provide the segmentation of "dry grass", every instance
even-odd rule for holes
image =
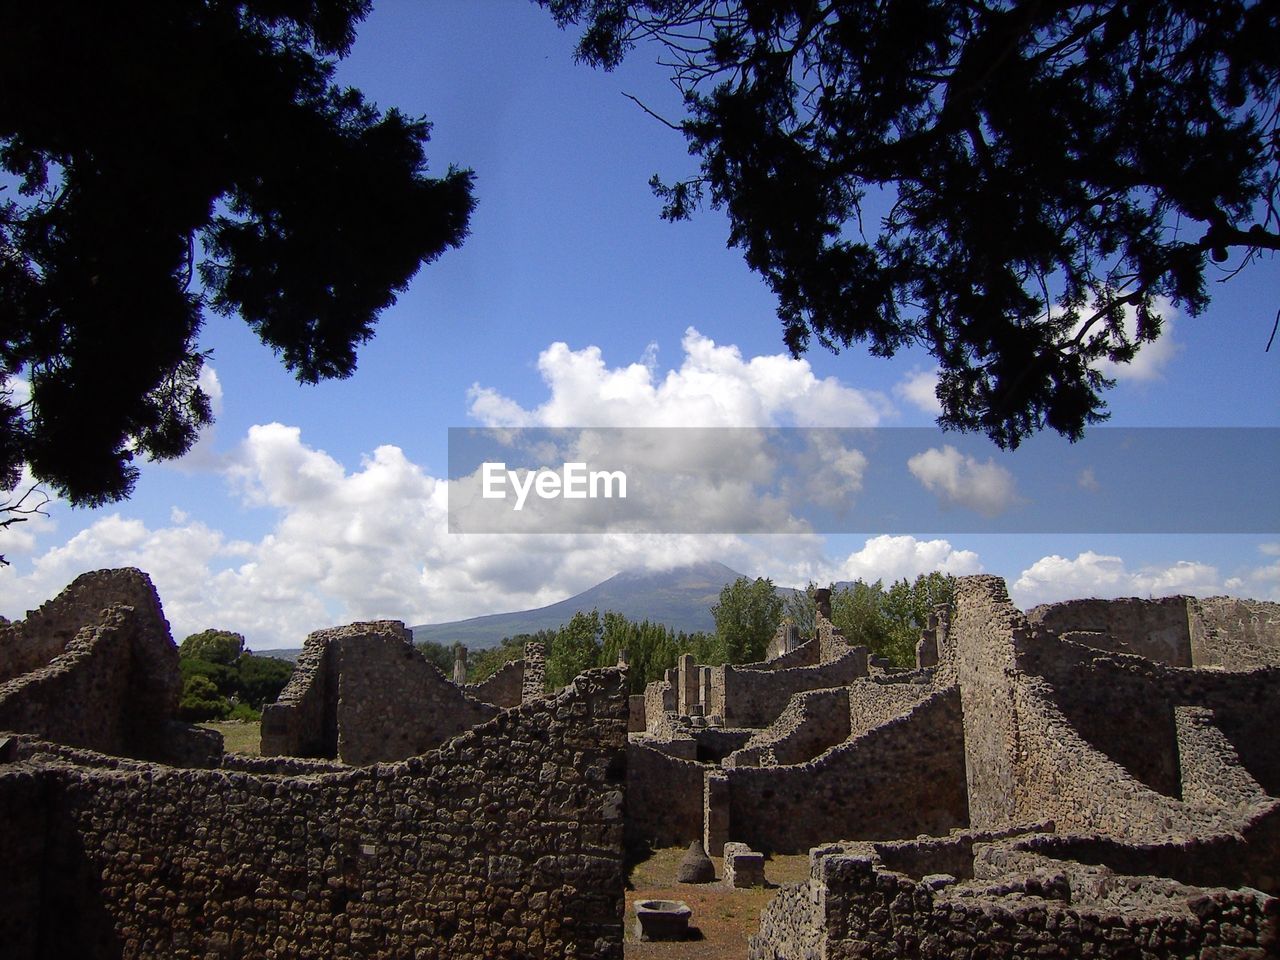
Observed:
[[[225,752],[256,756],[260,754],[260,723],[239,721],[224,721],[198,724],[199,726],[221,733],[224,739],[224,748]]]
[[[745,960],[749,936],[758,930],[760,910],[773,898],[778,885],[807,879],[809,868],[807,855],[779,856],[765,861],[765,875],[772,888],[739,890],[725,888],[719,882],[703,885],[679,884],[673,878],[685,852],[684,848],[667,848],[656,852],[632,867],[626,901],[624,954],[631,960]],[[634,901],[647,899],[683,900],[692,910],[691,926],[699,931],[701,938],[682,942],[644,943],[634,940]],[[713,857],[717,878],[723,875],[723,859]]]

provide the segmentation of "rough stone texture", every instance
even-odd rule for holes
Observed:
[[[629,696],[629,714],[628,733],[636,732],[641,733],[646,730],[646,698],[642,693]]]
[[[751,888],[765,885],[763,854],[751,850],[744,844],[736,842],[725,843],[723,855],[724,861],[724,884],[731,888]]]
[[[713,668],[711,702],[706,708],[706,713],[722,716],[726,726],[764,728],[778,718],[794,694],[810,690],[846,685],[867,674],[866,648],[847,648],[840,656],[816,666],[769,670],[758,670],[728,665]]]
[[[1127,598],[1111,600],[1081,599],[1034,607],[1025,614],[1028,622],[1061,637],[1103,650],[1137,655],[1173,666],[1188,667],[1193,665],[1186,597],[1176,596],[1154,600]]]
[[[1273,668],[1239,674],[1173,668],[1134,656],[1103,652],[1052,636],[1038,635],[1008,600],[1002,581],[990,576],[962,579],[954,623],[964,715],[970,813],[976,829],[1050,818],[1060,829],[1136,838],[1172,833],[1190,836],[1215,832],[1222,825],[1221,812],[1182,802],[1177,774],[1180,757],[1208,740],[1179,743],[1173,708],[1192,705],[1212,709],[1225,737],[1234,745],[1250,776],[1273,794],[1280,779],[1280,741],[1267,733],[1280,723],[1280,700],[1275,693],[1280,674]],[[1236,790],[1235,779],[1220,789]]]
[[[1161,878],[1117,875],[1108,869],[1056,861],[1018,851],[1000,840],[986,848],[975,842],[977,858],[966,879],[917,861],[915,874],[902,873],[886,865],[893,845],[851,844],[813,850],[809,882],[787,885],[763,913],[760,932],[750,939],[749,956],[753,960],[796,960],[802,958],[881,960],[916,957],[926,960],[975,960],[980,957],[1110,958],[1226,958],[1259,960],[1276,955],[1280,903],[1259,891],[1197,888]],[[957,856],[954,846],[943,851],[943,865],[950,866]]]
[[[530,641],[525,645],[524,667],[521,702],[526,703],[537,701],[545,696],[545,646],[542,642]]]
[[[703,788],[704,766],[690,759],[679,758],[654,748],[638,738],[632,737],[627,748],[627,797],[626,844],[628,849],[658,848],[685,844],[703,834]]]
[[[677,869],[676,876],[676,881],[680,883],[697,884],[702,884],[714,882],[715,878],[714,866],[707,854],[700,839],[696,839],[691,842],[685,855]]]
[[[831,747],[848,739],[850,732],[849,687],[838,687],[795,694],[774,724],[752,736],[745,746],[731,754],[724,761],[724,766],[772,766],[802,763],[812,759]]]
[[[139,570],[128,568],[93,572],[78,577],[65,591],[20,622],[5,625],[0,640],[0,661],[10,678],[0,686],[0,728],[124,756],[209,766],[223,749],[220,735],[175,721],[181,686],[177,651],[150,579]],[[13,675],[17,666],[31,666],[36,649],[53,656],[19,675]]]
[[[835,836],[850,839],[878,839],[946,831],[968,823],[964,779],[964,753],[959,692],[951,688],[938,691],[908,712],[839,745],[804,763],[777,767],[731,767],[722,771],[728,791],[728,839],[745,842],[753,849],[782,853],[800,853]]]
[[[1280,666],[1280,603],[1222,597],[1204,599],[1190,599],[1188,608],[1193,663],[1197,666],[1237,671],[1254,669],[1264,666]]]
[[[72,751],[23,739],[17,762],[0,766],[0,806],[7,828],[0,832],[0,941],[11,960],[171,957],[560,958],[621,958],[623,891],[622,832],[626,709],[623,674],[608,669],[580,675],[563,695],[508,711],[433,751],[393,764],[284,777],[219,770],[183,770]]]
[[[290,681],[275,704],[264,708],[261,749],[264,754],[335,757],[350,765],[402,759],[423,752],[495,715],[499,708],[472,698],[452,683],[412,645],[412,635],[400,621],[372,621],[317,631],[309,635]]]
[[[474,684],[463,685],[464,692],[473,699],[502,708],[517,706],[523,701],[523,693],[525,661],[521,659],[507,662],[485,680]]]

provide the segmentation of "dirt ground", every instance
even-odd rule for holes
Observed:
[[[674,879],[677,868],[685,852],[684,848],[670,848],[657,851],[632,867],[626,898],[624,955],[629,960],[746,960],[748,937],[758,929],[760,911],[773,897],[780,884],[807,879],[809,867],[807,855],[776,857],[765,861],[765,876],[771,887],[762,889],[736,890],[723,887],[719,881],[706,885],[679,884]],[[693,910],[690,926],[698,931],[694,939],[680,942],[642,943],[634,939],[634,901],[649,899],[681,900]],[[722,859],[713,857],[717,878],[724,876]]]

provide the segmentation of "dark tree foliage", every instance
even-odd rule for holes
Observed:
[[[740,577],[722,589],[718,602],[710,608],[716,627],[716,636],[722,646],[725,662],[737,664],[762,660],[769,642],[782,620],[785,602],[778,596],[771,579]]]
[[[234,666],[244,652],[245,638],[240,633],[210,628],[186,637],[179,646],[180,658],[204,661],[211,663]]]
[[[334,59],[347,51],[370,0],[130,0],[124,3],[51,0],[34,4],[2,3],[5,49],[0,68],[0,326],[0,489],[15,487],[23,464],[73,504],[96,505],[128,496],[137,477],[135,457],[170,458],[184,454],[211,416],[208,397],[196,385],[204,358],[197,341],[204,308],[241,316],[303,383],[351,375],[358,346],[372,336],[376,319],[420,267],[464,239],[473,203],[470,172],[451,169],[439,180],[426,176],[427,122],[373,107],[358,91],[333,85]],[[32,391],[26,403],[2,385],[14,373],[26,377]]]
[[[1277,185],[1280,166],[1280,3],[1239,0],[1175,0],[1166,3],[969,0],[537,0],[563,25],[584,25],[578,58],[611,69],[637,42],[657,40],[685,98],[688,116],[679,124],[700,164],[699,176],[670,185],[653,180],[668,219],[686,218],[705,200],[728,211],[731,241],[775,291],[787,345],[798,355],[815,339],[834,350],[864,341],[873,354],[887,356],[912,343],[926,348],[941,365],[942,426],[985,432],[1003,447],[1047,426],[1073,439],[1107,415],[1098,360],[1126,361],[1162,331],[1154,300],[1163,296],[1194,314],[1205,308],[1207,259],[1245,263],[1280,246]],[[1124,329],[1125,307],[1136,313],[1136,330]]]

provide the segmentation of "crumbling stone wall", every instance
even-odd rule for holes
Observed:
[[[400,621],[371,621],[318,631],[309,635],[292,677],[276,703],[263,709],[262,750],[264,754],[335,757],[351,765],[401,759],[426,751],[500,712],[497,706],[474,699],[452,683],[412,645],[412,635]]]
[[[0,896],[0,933],[11,960],[171,957],[412,957],[457,960],[582,957],[622,958],[623,858],[622,854],[626,705],[620,670],[583,673],[562,696],[512,709],[429,753],[402,761],[297,778],[217,770],[183,770],[86,754],[74,758],[27,742],[16,762],[0,765],[0,809],[30,830],[20,837],[3,830],[4,896]]]
[[[45,666],[62,653],[83,627],[99,623],[106,607],[118,604],[134,607],[145,615],[154,614],[165,635],[169,635],[168,624],[164,619],[154,587],[146,574],[133,567],[83,573],[54,598],[45,602],[36,611],[29,611],[25,620],[0,625],[0,683]],[[177,652],[170,657],[160,656],[162,665],[172,661],[176,670]]]
[[[928,680],[927,672],[905,674],[872,676],[857,681],[848,688],[848,706],[850,735],[856,736],[907,712],[933,694],[935,688]]]
[[[1188,617],[1187,597],[1176,596],[1157,599],[1124,598],[1111,600],[1079,599],[1034,607],[1025,614],[1028,622],[1058,636],[1099,649],[1140,656],[1173,666],[1188,667],[1193,665],[1191,639]]]
[[[930,960],[972,956],[980,945],[984,955],[1045,958],[1218,957],[1257,960],[1276,955],[1280,903],[1257,890],[1202,889],[1160,878],[1117,876],[1105,870],[1004,851],[998,856],[978,856],[975,880],[956,882],[955,875],[910,876],[885,868],[874,844],[854,844],[814,850],[809,882],[790,885],[764,910],[760,932],[750,940],[749,957],[756,960],[810,957],[888,960],[907,956]]]
[[[772,767],[733,766],[719,773],[727,783],[728,839],[747,843],[752,849],[795,854],[834,837],[874,839],[943,832],[968,824],[964,779],[964,750],[958,690],[950,688],[937,691],[913,709],[802,764]]]
[[[771,726],[752,736],[745,746],[731,754],[724,761],[724,766],[772,766],[802,763],[812,759],[827,749],[848,739],[850,732],[849,687],[804,692],[794,696],[778,718]]]
[[[478,683],[464,685],[463,690],[468,696],[476,700],[502,708],[517,706],[523,701],[525,661],[523,659],[510,661],[504,664],[488,678]]]
[[[703,828],[703,783],[706,767],[693,760],[676,757],[634,737],[627,746],[627,782],[626,845],[629,850],[685,845],[701,837]]]
[[[760,728],[767,727],[783,712],[792,696],[805,691],[846,685],[858,678],[867,676],[867,656],[865,647],[847,648],[841,656],[816,666],[773,670],[760,670],[727,665],[711,668],[710,702],[706,709],[707,715],[721,715],[727,726]]]
[[[7,638],[20,651],[57,648],[57,654],[45,664],[0,684],[0,729],[32,734],[51,740],[131,757],[208,765],[221,751],[221,736],[175,721],[181,686],[177,651],[150,579],[141,571],[130,569],[96,571],[77,578],[66,590],[22,622],[6,626]],[[10,663],[28,663],[20,654]],[[45,643],[45,630],[54,640]]]
[[[1196,666],[1238,671],[1268,666],[1280,666],[1280,604],[1265,601],[1245,600],[1228,597],[1215,597],[1204,599],[1190,599],[1188,603],[1189,628],[1193,662]]]
[[[1268,671],[1238,675],[1172,668],[1134,657],[1101,653],[1071,642],[1034,634],[1029,624],[1009,601],[1002,581],[993,577],[971,577],[960,580],[954,634],[963,705],[970,814],[976,828],[987,829],[1052,818],[1060,831],[1099,832],[1116,837],[1139,838],[1173,833],[1188,836],[1212,834],[1222,826],[1221,812],[1180,801],[1180,787],[1162,792],[1150,787],[1080,734],[1078,723],[1118,753],[1124,730],[1119,724],[1109,734],[1102,725],[1108,711],[1115,709],[1111,691],[1123,687],[1118,697],[1151,699],[1151,714],[1160,715],[1169,704],[1208,706],[1255,779],[1267,789],[1275,770],[1274,738],[1250,742],[1276,714],[1275,677]],[[1211,741],[1177,743],[1182,754]]]

